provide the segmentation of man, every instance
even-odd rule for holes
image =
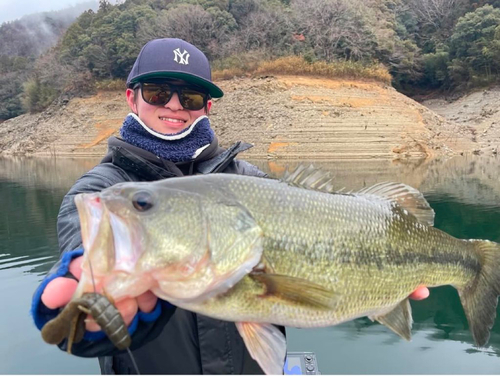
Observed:
[[[58,313],[58,309],[69,302],[81,273],[81,234],[74,198],[78,193],[99,191],[123,181],[151,181],[176,176],[219,172],[266,176],[250,163],[234,159],[238,153],[249,148],[248,144],[238,143],[226,150],[220,148],[208,118],[212,103],[211,98],[223,97],[223,91],[211,81],[211,69],[206,56],[197,48],[183,40],[166,38],[153,40],[147,43],[140,52],[127,80],[126,99],[132,112],[126,118],[120,131],[121,139],[112,137],[109,141],[109,151],[100,164],[79,179],[64,198],[58,217],[58,233],[61,257],[35,294],[33,305],[33,316],[39,329]],[[169,305],[148,292],[138,297],[119,302],[117,306],[132,333],[132,351],[140,372],[147,374],[202,374],[262,373],[261,369],[250,356],[234,324],[204,317]],[[72,347],[73,354],[88,357],[99,356],[102,374],[126,374],[135,372],[128,353],[120,354],[103,334],[95,323],[89,322],[84,340]],[[59,347],[66,349],[66,340]]]
[[[109,138],[109,152],[100,164],[79,179],[64,198],[58,218],[58,231],[61,259],[54,267],[35,293],[32,310],[36,325],[40,328],[58,313],[60,308],[69,302],[81,273],[81,243],[80,226],[74,200],[76,193],[96,192],[123,181],[151,181],[176,176],[220,172],[264,176],[254,165],[234,159],[238,152],[248,149],[249,145],[238,143],[226,150],[219,147],[207,116],[212,106],[211,98],[222,97],[223,91],[211,81],[210,65],[202,52],[187,42],[177,39],[157,39],[147,43],[140,52],[127,80],[126,98],[132,113],[127,116],[120,131],[122,139]],[[234,324],[212,319],[174,307],[158,299],[149,291],[137,298],[120,301],[117,306],[132,334],[132,351],[140,372],[147,374],[221,374],[262,373],[261,369],[250,356]],[[74,354],[87,357],[99,356],[102,374],[124,374],[135,373],[130,357],[117,351],[95,323],[87,322],[85,338],[71,348]],[[65,350],[67,345],[65,340],[59,346]]]

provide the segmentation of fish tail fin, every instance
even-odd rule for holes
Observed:
[[[482,260],[481,265],[481,269],[478,275],[471,284],[463,288],[459,289],[460,298],[476,345],[480,347],[485,346],[489,339],[491,329],[494,323],[496,315],[496,309],[500,292],[500,244],[489,241],[477,240],[475,247]]]

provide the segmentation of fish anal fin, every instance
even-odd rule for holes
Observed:
[[[411,340],[411,329],[413,321],[411,311],[411,307],[408,299],[405,299],[397,305],[392,309],[382,314],[375,315],[368,317],[372,320],[375,320],[384,325],[393,331],[401,337],[409,341]]]
[[[304,279],[276,274],[260,273],[250,274],[253,279],[265,284],[266,290],[265,296],[274,296],[292,302],[327,310],[334,308],[339,296],[332,291],[319,285]]]
[[[236,322],[236,326],[251,356],[259,365],[266,374],[280,375],[283,374],[283,369],[286,353],[286,341],[282,332],[275,325],[264,323]]]
[[[405,184],[390,182],[383,182],[363,189],[353,194],[360,196],[374,196],[389,201],[397,203],[402,208],[412,214],[421,223],[428,225],[433,226],[434,222],[435,213],[421,192],[414,188]]]

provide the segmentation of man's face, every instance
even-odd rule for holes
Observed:
[[[209,99],[207,103],[207,111],[205,114],[205,108],[198,110],[189,110],[184,108],[181,104],[179,98],[178,93],[174,92],[170,100],[164,105],[152,105],[145,102],[141,94],[141,88],[134,90],[128,88],[126,94],[127,98],[127,102],[132,111],[137,114],[142,121],[150,128],[155,131],[164,134],[170,134],[177,133],[188,127],[199,117],[203,115],[208,115],[212,103]],[[185,85],[184,81],[175,81],[175,84],[179,86]]]

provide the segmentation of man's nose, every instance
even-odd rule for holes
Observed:
[[[174,92],[172,95],[171,99],[165,104],[165,108],[168,108],[174,111],[180,110],[183,109],[182,105],[181,105],[179,97],[177,92]]]

